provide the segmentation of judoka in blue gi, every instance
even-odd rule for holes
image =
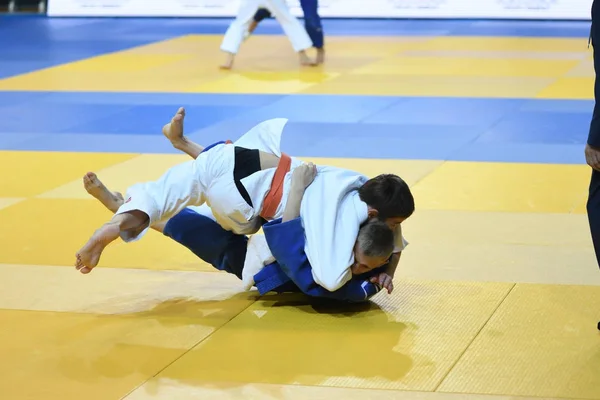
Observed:
[[[369,220],[361,227],[354,250],[356,262],[353,278],[338,290],[331,292],[318,285],[313,278],[310,265],[304,251],[305,237],[300,216],[300,205],[304,192],[316,175],[316,168],[311,164],[305,164],[295,169],[292,178],[292,188],[282,218],[263,224],[264,238],[274,259],[260,268],[258,272],[252,276],[252,286],[256,287],[261,295],[270,292],[302,292],[310,296],[350,302],[366,301],[382,289],[378,276],[385,272],[394,247],[394,233],[385,222],[377,220]],[[242,280],[247,258],[260,258],[261,249],[249,245],[248,237],[225,230],[207,214],[207,209],[202,206],[186,208],[168,221],[155,224],[153,228],[186,247],[197,256],[217,269],[233,274]],[[83,179],[85,189],[111,211],[115,213],[123,201],[121,193],[109,191],[94,173],[87,173]],[[361,261],[369,258],[369,264],[378,263],[379,267],[363,272]],[[390,293],[393,287],[387,286]],[[262,237],[257,234],[253,238]]]
[[[314,46],[317,50],[316,64],[323,64],[325,56],[324,45],[324,35],[320,16],[318,12],[318,0],[300,0],[300,4],[304,15],[305,28]],[[255,14],[248,30],[248,35],[252,34],[260,22],[265,19],[272,17],[272,13],[268,8],[262,7]]]

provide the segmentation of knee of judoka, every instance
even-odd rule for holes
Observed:
[[[408,185],[403,179],[396,175],[392,174],[383,174],[367,181],[359,190],[359,198],[368,205],[370,219],[376,218],[385,222],[389,225],[390,229],[394,229],[413,214],[415,207],[414,198]]]
[[[394,233],[390,228],[388,224],[377,219],[366,221],[360,229],[354,248],[355,263],[351,267],[352,274],[357,275],[361,275],[386,264],[393,252],[394,248]]]

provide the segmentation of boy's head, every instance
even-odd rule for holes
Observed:
[[[394,249],[394,234],[387,223],[376,219],[369,220],[360,228],[354,248],[355,263],[351,267],[352,274],[359,275],[370,271],[386,264]]]
[[[390,174],[382,174],[367,181],[359,190],[359,198],[368,205],[370,219],[377,218],[387,223],[391,229],[395,229],[398,225],[411,216],[415,208],[414,199],[409,187],[406,182],[396,175]]]

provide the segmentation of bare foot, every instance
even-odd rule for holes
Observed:
[[[179,143],[185,140],[183,135],[184,129],[183,124],[185,116],[185,109],[182,107],[180,107],[169,123],[165,124],[162,129],[163,134],[176,148]]]
[[[119,238],[120,230],[119,225],[113,222],[109,222],[96,231],[84,246],[76,254],[76,261],[75,266],[77,270],[84,274],[91,272],[93,268],[97,266],[101,255],[106,246],[118,238]]]
[[[224,63],[220,65],[219,69],[229,70],[232,68],[234,60],[235,55],[231,53],[227,53],[226,59],[225,59]]]
[[[316,64],[323,64],[325,60],[325,53],[324,48],[318,48],[317,51]]]
[[[317,64],[311,59],[310,59],[306,53],[306,51],[302,50],[304,51],[300,51],[299,54],[300,64],[304,66],[316,66]]]
[[[83,178],[84,189],[92,196],[102,203],[107,209],[114,213],[115,213],[125,200],[120,192],[112,192],[106,188],[106,187],[98,178],[94,172],[88,172]]]

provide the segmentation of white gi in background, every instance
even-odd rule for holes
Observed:
[[[136,210],[142,211],[150,217],[150,225],[174,215],[186,207],[206,204],[211,208],[212,216],[223,228],[238,234],[253,234],[259,230],[261,221],[259,217],[265,197],[270,190],[276,168],[259,171],[241,180],[250,197],[253,207],[248,205],[235,185],[233,174],[235,160],[234,147],[238,146],[250,149],[255,149],[281,157],[280,145],[282,132],[288,120],[280,118],[265,121],[254,127],[233,144],[219,145],[201,154],[194,160],[172,167],[156,181],[136,184],[128,189],[125,202],[115,214]],[[306,190],[301,205],[301,216],[306,236],[305,252],[312,267],[314,281],[331,292],[338,289],[353,277],[349,268],[354,262],[354,247],[360,226],[368,217],[368,207],[359,197],[358,190],[369,178],[353,171],[327,166],[317,166],[317,176]],[[281,218],[288,198],[293,170],[303,162],[292,157],[292,165],[284,180],[282,199],[272,219]],[[408,243],[402,237],[401,226],[395,230],[396,246],[394,252],[402,251]],[[147,229],[138,235],[121,233],[123,241],[137,240],[145,234]]]
[[[221,45],[221,50],[233,54],[237,54],[255,14],[258,9],[262,6],[268,9],[280,24],[285,33],[289,39],[295,52],[310,49],[313,45],[311,40],[305,29],[295,16],[292,15],[285,1],[286,0],[240,0],[240,4],[236,18],[231,24],[226,32]]]

